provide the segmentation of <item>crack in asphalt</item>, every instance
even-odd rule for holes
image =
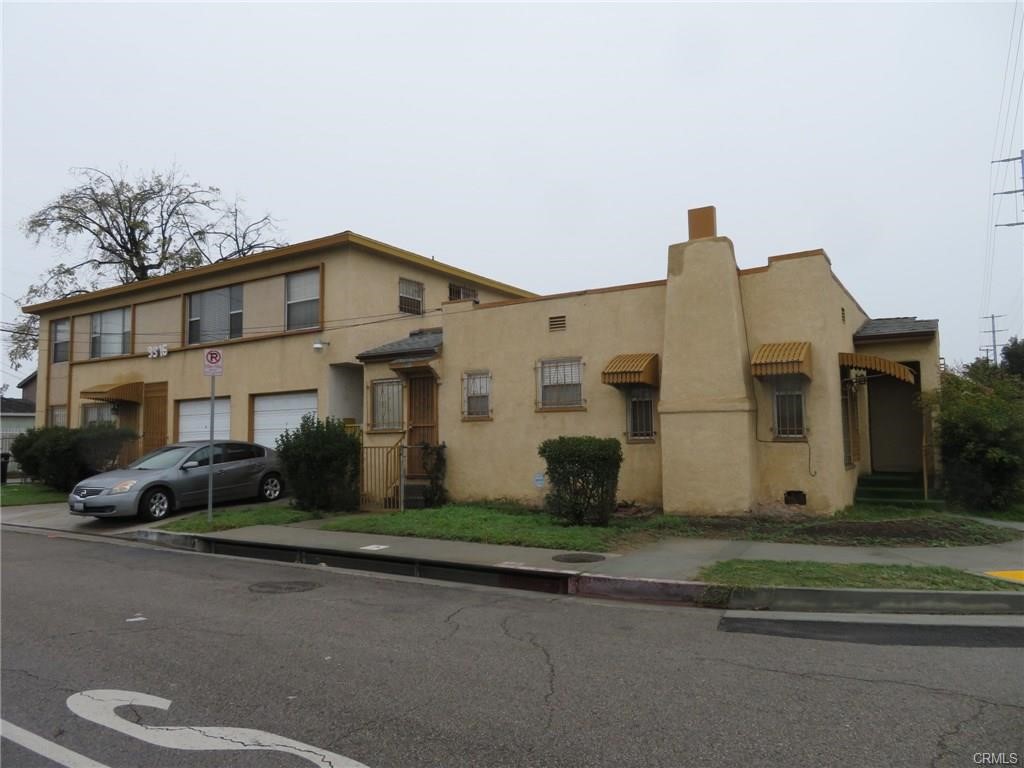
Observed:
[[[443,639],[446,641],[451,639],[461,628],[461,624],[454,620],[456,616],[463,611],[474,606],[463,606],[450,613],[444,618],[443,623],[452,625],[452,629],[450,631]]]
[[[306,754],[316,758],[318,762],[330,768],[334,765],[320,750],[300,748],[294,744],[262,743],[256,743],[239,739],[233,739],[223,735],[217,735],[209,733],[202,727],[190,726],[164,727],[163,730],[188,731],[196,733],[205,738],[212,738],[230,744],[234,744],[244,749],[250,749],[284,751],[288,751]]]
[[[716,663],[748,669],[754,671],[766,672],[804,678],[814,680],[825,680],[836,679],[857,682],[894,685],[907,687],[942,695],[958,697],[996,707],[1013,709],[1024,711],[1024,705],[991,700],[976,695],[949,689],[928,686],[907,681],[873,678],[822,672],[804,672],[759,666],[716,657],[694,656],[694,661],[700,661]]]
[[[513,614],[508,614],[499,622],[504,635],[513,640],[526,643],[542,653],[546,668],[546,677],[547,691],[544,695],[543,700],[547,715],[545,726],[545,732],[549,734],[554,715],[554,709],[552,705],[552,700],[555,692],[556,672],[550,652],[544,645],[538,641],[536,633],[528,632],[523,636],[513,634],[507,623],[513,618]]]
[[[5,674],[14,673],[21,674],[42,683],[48,684],[52,690],[56,690],[69,693],[76,693],[76,690],[65,686],[62,682],[36,674],[24,669],[16,668],[4,667],[0,670]]]
[[[962,733],[968,726],[981,718],[987,708],[995,705],[987,702],[979,701],[975,712],[960,720],[953,729],[941,734],[936,745],[936,754],[930,764],[931,768],[939,768],[940,761],[945,757],[953,754],[954,744],[946,744]]]

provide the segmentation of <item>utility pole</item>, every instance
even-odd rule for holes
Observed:
[[[992,362],[995,366],[999,364],[998,356],[999,352],[999,345],[997,343],[997,333],[1006,332],[1007,329],[996,329],[995,324],[995,319],[1005,317],[1005,315],[998,315],[992,314],[979,319],[990,320],[991,327],[989,332],[991,336],[992,341],[991,345],[984,345],[979,349],[986,353],[986,359],[988,356],[988,351],[991,350]]]
[[[993,196],[1004,195],[1015,195],[1020,194],[1024,195],[1024,149],[1022,149],[1019,157],[1013,157],[992,161],[992,164],[1007,163],[1014,163],[1019,162],[1021,167],[1021,188],[1017,189],[997,192],[993,193]],[[1012,227],[1024,225],[1024,219],[1012,222],[995,224],[995,227]],[[1020,213],[1017,218],[1021,218]]]

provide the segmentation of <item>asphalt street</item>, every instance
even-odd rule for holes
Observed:
[[[72,765],[91,768],[336,765],[405,766],[973,766],[986,755],[1024,763],[1024,649],[868,645],[719,632],[719,611],[589,600],[163,550],[142,545],[6,530],[2,537],[2,762],[5,767]]]

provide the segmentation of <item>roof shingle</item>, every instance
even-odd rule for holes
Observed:
[[[932,336],[938,331],[938,319],[919,320],[915,317],[871,318],[864,322],[854,335],[854,341],[867,340],[881,337],[896,336]]]

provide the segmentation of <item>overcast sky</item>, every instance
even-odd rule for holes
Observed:
[[[760,266],[770,255],[823,247],[839,277],[871,316],[939,317],[943,356],[951,363],[976,357],[987,313],[1005,314],[997,326],[1022,336],[1024,227],[993,229],[990,223],[1021,220],[1021,196],[992,198],[994,190],[1020,188],[1020,166],[989,162],[1021,151],[1023,67],[1016,29],[1024,15],[1020,4],[567,4],[563,5],[205,4],[3,4],[3,320],[17,317],[16,298],[55,259],[51,248],[28,242],[17,228],[23,219],[73,183],[67,169],[78,166],[146,171],[176,163],[196,181],[244,196],[249,213],[277,216],[285,239],[296,242],[348,229],[542,294],[663,278],[669,244],[685,240],[687,208],[716,204],[720,233],[733,238],[740,267]],[[13,372],[4,354],[3,382],[17,382],[35,363]]]

